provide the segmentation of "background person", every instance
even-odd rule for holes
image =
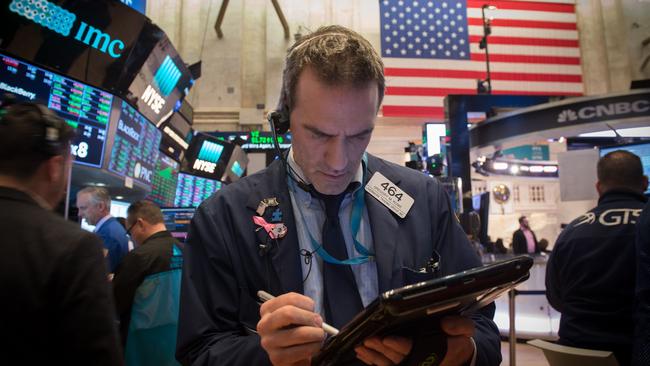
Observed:
[[[521,216],[518,220],[521,227],[513,233],[512,245],[513,253],[516,254],[534,254],[540,252],[538,245],[537,239],[534,233],[530,228],[528,218],[525,216]]]
[[[598,205],[569,224],[559,236],[547,263],[546,280],[546,292],[549,303],[561,313],[558,343],[576,347],[613,351],[620,365],[630,365],[634,327],[634,304],[635,272],[631,269],[636,267],[635,242],[635,226],[646,200],[642,193],[648,188],[648,178],[644,176],[640,158],[628,151],[618,150],[607,154],[598,161],[596,186],[599,196]]]
[[[108,251],[109,272],[113,273],[128,250],[128,240],[125,229],[115,218],[110,215],[111,196],[106,188],[90,186],[82,189],[77,194],[77,199],[76,203],[79,211],[79,217],[84,219],[91,225],[95,226],[94,232],[101,238],[105,249],[109,250]]]
[[[127,365],[168,365],[177,364],[174,355],[176,341],[180,284],[180,274],[182,263],[181,245],[165,227],[162,212],[157,205],[149,201],[141,200],[130,205],[127,211],[127,225],[130,236],[137,245],[135,249],[127,254],[117,268],[113,281],[113,287],[117,312],[120,319],[120,332],[125,348]]]
[[[114,323],[114,311],[106,276],[106,268],[98,238],[52,212],[65,195],[69,170],[71,166],[70,143],[74,134],[73,129],[60,118],[43,106],[34,104],[4,104],[0,109],[0,222],[0,230],[5,233],[0,260],[0,290],[4,295],[0,305],[0,354],[5,365],[120,365],[122,356]]]

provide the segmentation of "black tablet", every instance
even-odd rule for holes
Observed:
[[[533,259],[527,256],[520,256],[508,260],[468,270],[444,277],[414,284],[382,293],[380,296],[342,328],[337,335],[329,338],[319,354],[312,361],[312,365],[328,365],[343,364],[355,355],[353,348],[368,337],[376,335],[382,336],[390,334],[413,336],[414,329],[435,324],[444,315],[468,315],[492,302],[497,297],[528,278]]]

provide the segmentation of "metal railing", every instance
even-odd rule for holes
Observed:
[[[516,340],[515,317],[515,300],[516,296],[521,295],[545,295],[547,291],[543,290],[521,290],[513,289],[508,292],[509,308],[509,356],[510,354],[509,363],[510,366],[516,366],[516,346],[517,338]]]

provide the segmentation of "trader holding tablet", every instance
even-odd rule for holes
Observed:
[[[322,27],[297,41],[288,51],[279,106],[269,118],[275,133],[284,133],[290,126],[293,137],[290,152],[261,172],[245,178],[222,189],[200,206],[192,222],[185,251],[177,352],[177,358],[185,364],[252,365],[307,365],[322,347],[325,334],[321,326],[324,321],[339,329],[384,291],[481,265],[454,216],[444,189],[434,180],[416,171],[395,165],[366,153],[385,88],[382,62],[368,41],[355,32],[339,26]],[[369,338],[355,348],[356,364],[419,364],[442,346],[446,348],[442,365],[498,365],[501,359],[498,329],[492,321],[494,305],[490,304],[470,317],[447,317],[442,320],[438,337],[417,337],[413,334]],[[260,289],[276,297],[259,306],[256,294]]]

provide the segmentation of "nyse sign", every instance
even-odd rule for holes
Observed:
[[[208,173],[214,173],[216,168],[216,163],[214,163],[206,161],[200,159],[196,159],[193,165],[193,169],[201,171]]]
[[[165,99],[157,93],[152,85],[148,85],[141,97],[141,98],[145,103],[147,105],[151,108],[154,113],[159,114],[162,108],[165,104]]]

